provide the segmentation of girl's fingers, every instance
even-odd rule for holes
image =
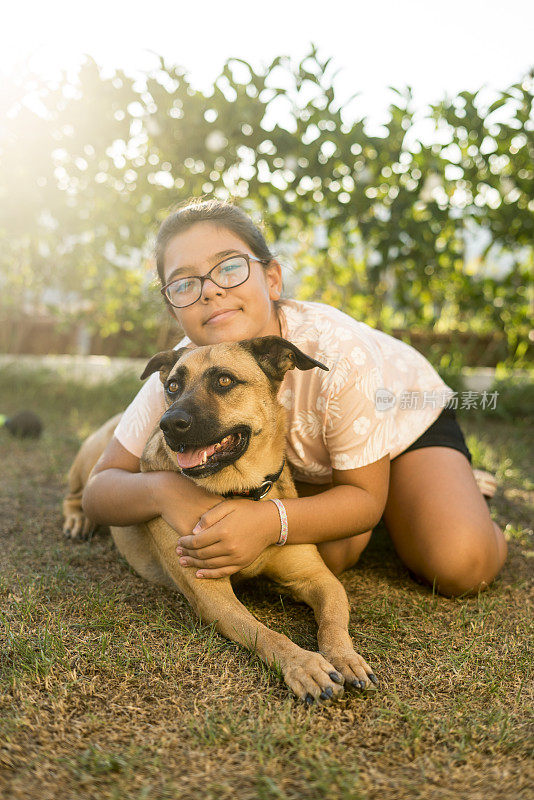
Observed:
[[[199,532],[210,527],[218,522],[230,513],[233,509],[227,501],[222,501],[207,511],[201,516],[193,530],[194,532]]]
[[[198,548],[194,550],[179,546],[176,548],[178,555],[192,558],[209,559],[224,556],[228,556],[228,548],[221,542],[205,547]]]
[[[240,567],[234,566],[215,569],[203,569],[199,572],[196,573],[196,577],[200,579],[204,579],[208,578],[213,579],[225,577],[229,576],[239,571]]]
[[[220,539],[218,532],[211,530],[209,530],[198,534],[193,534],[182,537],[178,540],[177,545],[178,548],[194,551],[204,547],[210,546],[218,542]]]
[[[198,569],[205,568],[211,569],[230,566],[235,566],[235,570],[242,568],[235,564],[235,558],[224,556],[207,560],[197,558],[185,557],[180,557],[179,562],[181,566],[193,567]]]

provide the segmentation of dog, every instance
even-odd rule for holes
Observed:
[[[291,690],[307,704],[340,698],[346,685],[361,690],[373,688],[377,681],[366,661],[355,652],[348,630],[349,605],[345,589],[323,561],[315,544],[269,546],[254,562],[229,578],[196,579],[195,568],[180,565],[176,549],[179,535],[160,517],[139,525],[111,528],[114,543],[129,563],[144,579],[181,591],[205,624],[215,622],[218,632],[254,651],[268,665],[278,667]],[[267,336],[239,342],[165,351],[152,356],[140,378],[144,379],[158,370],[165,392],[166,410],[147,443],[141,458],[141,471],[168,470],[182,473],[209,491],[223,496],[242,495],[264,501],[270,498],[294,498],[298,496],[285,456],[286,413],[276,397],[287,369],[328,369],[279,336]],[[313,609],[318,625],[319,652],[306,651],[282,634],[272,631],[255,619],[235,595],[231,582],[263,574]],[[70,493],[64,501],[65,531],[72,539],[83,535],[90,527],[81,510],[81,496],[92,467],[112,435],[120,415],[110,420],[83,444],[69,474]]]

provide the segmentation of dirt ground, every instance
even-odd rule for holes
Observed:
[[[49,373],[19,374],[7,370],[0,377],[0,412],[8,414],[24,406],[40,412],[46,429],[39,442],[19,442],[0,429],[1,652],[0,659],[0,795],[6,799],[99,798],[231,798],[250,799],[342,798],[346,800],[533,798],[534,792],[532,701],[533,500],[531,420],[507,423],[464,416],[459,419],[477,465],[496,473],[500,486],[491,507],[509,542],[509,560],[491,588],[477,597],[450,600],[415,582],[399,560],[383,527],[377,529],[358,566],[342,577],[351,603],[351,632],[359,649],[379,677],[380,689],[367,697],[347,692],[336,705],[305,709],[277,677],[246,651],[198,623],[182,596],[146,583],[117,555],[109,536],[101,530],[87,543],[73,544],[62,539],[60,506],[67,469],[80,441],[101,422],[126,405],[138,386],[131,380],[101,388],[57,383]],[[317,648],[312,611],[286,597],[265,581],[246,583],[238,595],[260,619],[311,650]]]

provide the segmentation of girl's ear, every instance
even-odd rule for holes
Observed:
[[[269,288],[269,296],[271,300],[276,300],[280,299],[282,288],[282,272],[280,263],[274,258],[265,269],[264,267],[266,278]]]

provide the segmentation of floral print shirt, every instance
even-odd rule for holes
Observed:
[[[287,456],[295,480],[319,484],[332,482],[332,469],[341,470],[363,467],[380,459],[389,453],[391,460],[401,453],[433,423],[454,394],[423,355],[409,345],[350,317],[346,314],[325,304],[295,300],[280,300],[279,315],[282,335],[311,357],[325,364],[329,371],[316,368],[306,371],[295,369],[287,371],[277,396],[287,412]],[[151,376],[126,410],[115,431],[115,436],[122,445],[136,456],[141,456],[146,441],[165,409],[163,390],[158,374]],[[191,341],[185,336],[176,347],[185,346]]]

